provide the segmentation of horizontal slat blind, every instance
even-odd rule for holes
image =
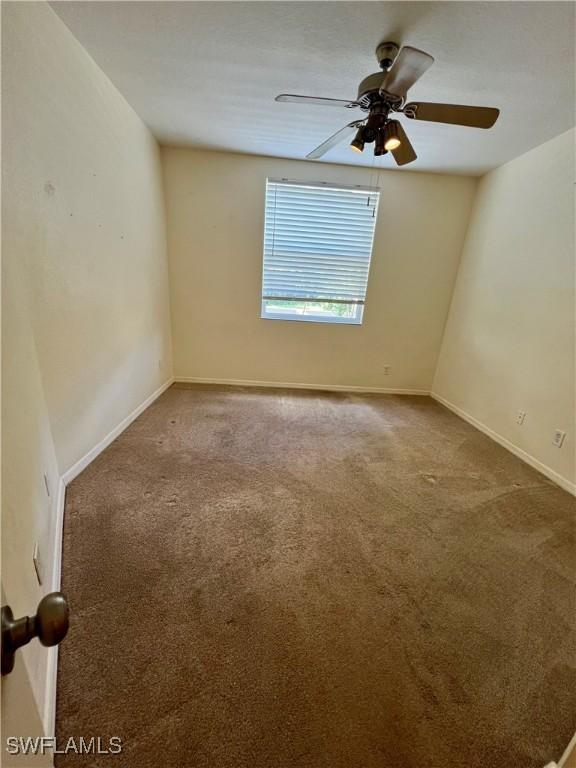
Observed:
[[[268,179],[266,191],[263,285],[263,299],[312,299],[353,304],[364,304],[379,196],[379,190],[359,187],[341,187],[319,184],[308,185]]]

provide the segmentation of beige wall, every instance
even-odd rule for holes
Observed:
[[[33,613],[41,596],[52,588],[58,478],[172,375],[164,209],[158,146],[147,129],[46,3],[2,3],[3,275],[2,419],[3,435],[2,502],[2,581],[8,601],[17,615]],[[45,716],[46,650],[34,641],[22,653],[41,719]],[[41,589],[36,583],[32,560],[34,542],[39,541],[45,581]],[[11,696],[3,688],[2,703],[9,708],[17,704]],[[45,491],[43,473],[47,474],[50,496]]]
[[[433,391],[569,482],[575,479],[574,430],[575,426],[574,247],[574,130],[556,138],[482,177],[453,297],[434,383]],[[552,445],[553,432],[557,428],[567,432],[566,442],[560,450]],[[523,426],[515,424],[519,410],[527,413]]]
[[[167,205],[175,376],[181,377],[430,390],[441,338],[476,184],[472,178],[391,171],[383,172],[378,182],[382,190],[363,326],[354,326],[260,319],[261,280],[265,183],[267,176],[351,184],[373,184],[376,178],[366,169],[176,148],[162,148]],[[383,366],[391,366],[391,375],[384,376]]]

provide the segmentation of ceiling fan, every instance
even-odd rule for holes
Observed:
[[[404,46],[400,49],[395,42],[383,42],[376,48],[376,56],[382,71],[370,75],[363,79],[359,85],[357,99],[352,101],[290,94],[279,94],[275,101],[342,107],[347,109],[360,108],[368,116],[351,122],[330,137],[307,155],[308,160],[320,158],[330,149],[354,133],[356,134],[350,145],[352,149],[362,153],[366,144],[374,142],[374,155],[379,156],[391,152],[399,167],[415,160],[417,156],[400,122],[390,117],[391,113],[399,113],[410,119],[459,125],[486,129],[493,126],[499,115],[499,109],[493,108],[425,102],[407,102],[406,97],[407,92],[429,68],[435,60],[432,56],[414,47]]]

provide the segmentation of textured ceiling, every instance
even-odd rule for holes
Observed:
[[[500,107],[502,115],[491,131],[403,120],[419,158],[405,169],[480,174],[569,129],[574,123],[574,3],[568,2],[95,2],[51,2],[54,9],[162,143],[209,148],[299,159],[361,111],[275,103],[274,95],[284,92],[355,99],[358,81],[378,68],[373,50],[381,40],[390,39],[426,50],[437,61],[408,94],[413,99]],[[353,154],[345,143],[323,157],[328,162],[372,165],[373,153]],[[383,167],[395,167],[389,155],[381,160]]]

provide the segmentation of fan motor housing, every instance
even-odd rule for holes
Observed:
[[[379,93],[384,80],[383,73],[387,72],[394,62],[398,54],[400,49],[397,43],[390,41],[383,41],[376,47],[376,57],[381,68],[381,71],[369,75],[360,82],[358,90],[357,100],[364,111],[369,111],[374,104],[384,103],[396,106],[402,101],[393,97],[386,97]]]
[[[358,88],[358,95],[357,99],[360,103],[365,97],[370,97],[375,93],[379,95],[379,89],[382,84],[383,80],[382,72],[377,72],[367,76],[361,81]]]
[[[398,106],[402,99],[398,97],[380,95],[380,88],[383,82],[383,72],[377,72],[367,76],[361,81],[358,88],[357,102],[360,104],[360,108],[365,111],[369,111],[376,104],[386,104],[390,106]]]

